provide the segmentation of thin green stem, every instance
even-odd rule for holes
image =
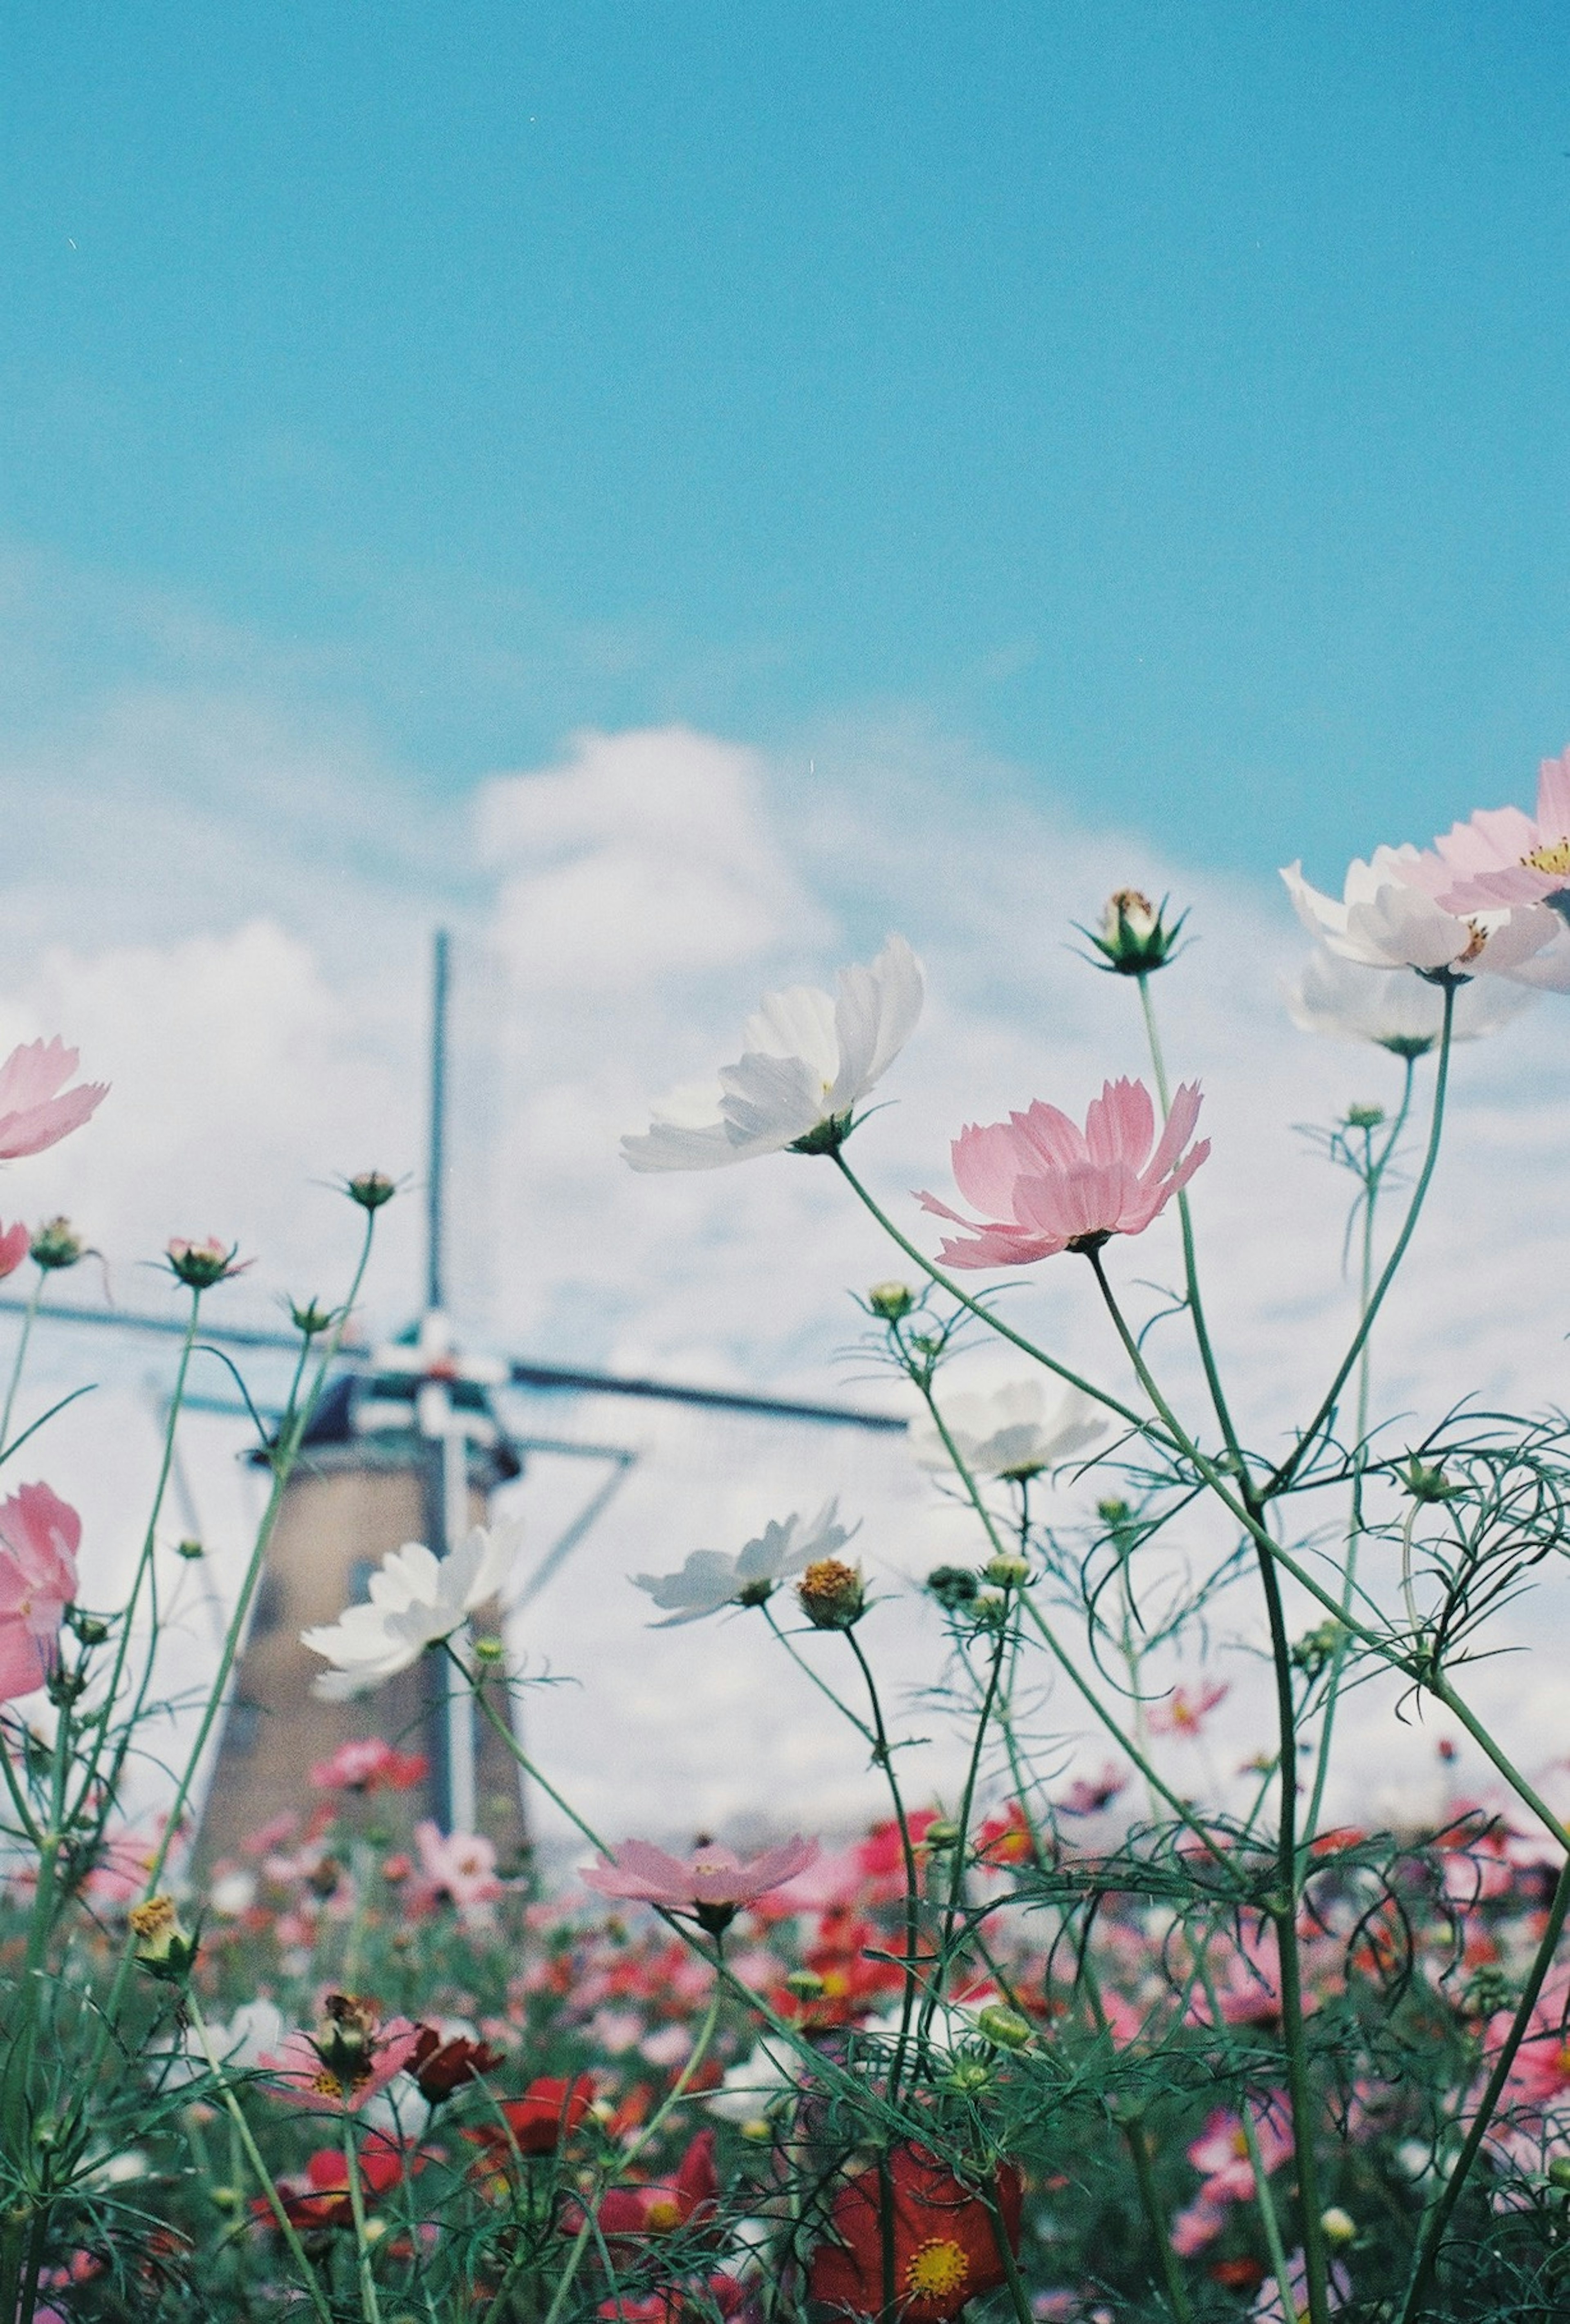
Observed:
[[[3,1407],[0,1411],[0,1461],[5,1459],[10,1448],[10,1428],[15,1401],[23,1374],[33,1325],[41,1303],[47,1278],[47,1270],[38,1267],[34,1285],[25,1306],[16,1351]]]
[[[342,2144],[356,2249],[356,2268],[364,2324],[381,2324],[381,2310],[375,2283],[371,2248],[366,2231],[366,2218],[358,2165],[358,2155],[351,2116],[346,2111],[342,2125]]]
[[[220,2095],[240,2144],[262,2190],[320,2323],[334,2324],[333,2315],[274,2181],[258,2148],[242,2107],[225,2071],[214,2052],[209,2034],[195,1993],[188,1988],[184,2006],[207,2062],[218,2085]]]
[[[891,2107],[898,2104],[919,1983],[920,1886],[914,1846],[873,1673],[853,1628],[843,1632],[860,1669],[868,1692],[873,1733],[873,1757],[883,1773],[889,1789],[899,1834],[905,1880],[904,1928],[905,1957],[900,2028],[890,2073],[888,2100]]]
[[[1497,2057],[1455,2166],[1433,2200],[1425,2218],[1414,2254],[1410,2280],[1395,2324],[1410,2324],[1430,2287],[1445,2227],[1469,2177],[1525,2037],[1570,1911],[1570,1860],[1568,1857],[1559,1874],[1545,1928],[1508,2034]]]
[[[1261,1489],[1261,1500],[1270,1499],[1288,1488],[1334,1412],[1346,1381],[1361,1354],[1412,1239],[1437,1164],[1445,1118],[1456,986],[1453,980],[1444,984],[1444,1009],[1429,1131],[1425,1156],[1400,1230],[1349,1346],[1312,1419],[1292,1452]]]

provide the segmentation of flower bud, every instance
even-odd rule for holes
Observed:
[[[1028,2020],[1016,2011],[1002,2005],[990,2005],[981,2010],[976,2020],[977,2031],[996,2047],[1017,2051],[1025,2047],[1033,2040],[1033,2030]]]
[[[993,2067],[981,2059],[962,2059],[956,2062],[945,2080],[945,2086],[956,2096],[974,2096],[989,2086],[994,2078]]]
[[[979,1586],[975,1573],[968,1569],[945,1565],[933,1570],[928,1577],[926,1587],[946,1610],[952,1613],[963,1611],[970,1606],[977,1595]]]
[[[742,2138],[751,2143],[766,2144],[771,2143],[773,2135],[772,2127],[765,2117],[758,2116],[742,2123],[739,2126],[739,2134]]]
[[[1355,1130],[1371,1130],[1378,1128],[1387,1119],[1384,1106],[1375,1102],[1353,1102],[1347,1109],[1345,1123],[1348,1128]]]
[[[172,1896],[161,1894],[132,1907],[127,1918],[135,1941],[134,1953],[138,1963],[152,1975],[163,1980],[177,1981],[185,1978],[196,1958],[199,1941],[182,1929]]]
[[[799,1969],[790,1973],[786,1979],[787,1987],[797,1999],[804,2001],[813,2001],[821,1997],[825,1990],[825,1980],[817,1972],[806,1969]]]
[[[165,1253],[171,1271],[187,1286],[199,1290],[208,1288],[241,1271],[250,1262],[237,1262],[237,1244],[226,1248],[217,1237],[209,1237],[199,1242],[179,1237],[170,1240]]]
[[[1321,2218],[1321,2230],[1327,2243],[1334,2246],[1344,2246],[1354,2239],[1357,2232],[1356,2224],[1349,2213],[1338,2206],[1331,2206],[1325,2210]]]
[[[931,1852],[941,1852],[953,1849],[959,1841],[962,1836],[961,1828],[956,1822],[947,1820],[937,1820],[928,1826],[923,1836],[923,1843]]]
[[[352,1201],[369,1213],[374,1213],[392,1200],[398,1189],[395,1183],[388,1175],[374,1170],[359,1174],[346,1182],[346,1190]]]
[[[1409,1457],[1405,1468],[1396,1471],[1397,1480],[1419,1502],[1438,1503],[1452,1498],[1460,1489],[1448,1479],[1440,1466],[1423,1463],[1415,1454]]]
[[[76,1265],[86,1253],[87,1247],[83,1239],[67,1218],[58,1215],[41,1226],[31,1240],[30,1255],[39,1268],[47,1271],[62,1270]]]
[[[804,1613],[814,1626],[825,1629],[848,1629],[859,1619],[865,1608],[864,1577],[859,1565],[853,1567],[836,1558],[825,1558],[808,1563],[797,1588],[797,1597]]]
[[[994,1557],[983,1570],[982,1579],[997,1589],[1007,1590],[1021,1587],[1030,1579],[1030,1566],[1025,1559],[1016,1555],[1004,1554]]]
[[[176,1554],[185,1561],[193,1563],[201,1560],[205,1554],[204,1545],[199,1540],[193,1537],[183,1537],[175,1545]]]
[[[1181,914],[1169,927],[1166,922],[1167,899],[1158,907],[1139,890],[1130,888],[1114,891],[1104,909],[1099,932],[1084,930],[1102,958],[1094,964],[1124,975],[1145,975],[1167,964],[1187,913]]]
[[[472,1652],[476,1662],[484,1666],[495,1667],[504,1660],[506,1650],[504,1641],[494,1636],[485,1636],[473,1640]]]
[[[897,1280],[888,1280],[873,1285],[867,1296],[867,1304],[874,1314],[886,1321],[898,1322],[909,1314],[915,1304],[915,1295],[910,1286]]]
[[[328,1330],[335,1319],[334,1311],[323,1307],[313,1298],[304,1303],[291,1302],[290,1315],[294,1327],[308,1338],[318,1336]]]
[[[1559,2190],[1570,2189],[1570,2156],[1558,2156],[1549,2163],[1547,2175],[1550,2183]]]
[[[325,2015],[311,2039],[325,2068],[342,2084],[351,2089],[366,2078],[378,2021],[374,2006],[361,1997],[335,1991],[324,1998]]]

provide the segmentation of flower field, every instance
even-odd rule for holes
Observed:
[[[1390,1091],[1310,1133],[1349,1197],[1344,1341],[1317,1398],[1257,1442],[1242,1432],[1208,1323],[1203,1277],[1203,1093],[1169,1078],[1155,997],[1183,950],[1185,917],[1125,889],[1085,935],[1089,965],[1123,982],[1151,1076],[1107,1078],[1081,1115],[1040,1098],[953,1139],[953,1189],[891,1213],[846,1157],[923,1010],[924,972],[899,936],[837,984],[767,995],[712,1091],[670,1098],[623,1149],[638,1171],[707,1170],[788,1154],[830,1172],[887,1234],[894,1273],[856,1296],[861,1355],[901,1384],[913,1458],[968,1526],[969,1550],[926,1574],[927,1685],[891,1688],[854,1513],[811,1495],[735,1547],[707,1547],[705,1512],[635,1576],[655,1628],[746,1623],[808,1683],[887,1801],[870,1831],[823,1833],[696,1834],[674,1798],[662,1835],[596,1831],[523,1740],[531,1673],[488,1630],[520,1554],[513,1527],[482,1524],[386,1551],[332,1619],[300,1630],[322,1704],[361,1707],[362,1729],[299,1775],[299,1800],[212,1862],[199,1812],[288,1491],[303,1476],[394,1182],[374,1170],[344,1184],[360,1244],[343,1297],[291,1308],[299,1358],[285,1409],[255,1434],[270,1499],[199,1703],[161,1699],[158,1645],[172,1554],[165,1500],[206,1305],[246,1262],[220,1240],[171,1239],[163,1260],[188,1307],[159,1475],[128,1597],[109,1609],[80,1602],[81,1521],[52,1485],[10,1469],[0,1514],[0,1757],[7,1845],[0,1918],[0,2318],[422,2319],[783,2324],[1159,2319],[1521,2319],[1570,2313],[1570,1834],[1554,1803],[1564,1737],[1522,1745],[1479,1710],[1473,1667],[1529,1592],[1553,1609],[1570,1532],[1570,1422],[1554,1409],[1378,1417],[1381,1334],[1441,1157],[1455,1050],[1570,978],[1570,759],[1544,766],[1536,818],[1509,808],[1353,867],[1340,902],[1285,877],[1320,946],[1292,998],[1300,1023],[1374,1047]],[[1433,1718],[1445,1796],[1437,1812],[1337,1822],[1326,1803],[1357,1793],[1350,1696],[1377,1683],[1408,1720]],[[86,1126],[104,1096],[59,1041],[20,1048],[0,1070],[0,1157],[37,1156]],[[497,1842],[449,1804],[473,1785],[477,1739],[503,1753],[575,1838],[570,1859]],[[0,1460],[43,1460],[51,1415],[12,1435],[32,1316],[83,1241],[60,1219],[0,1232],[0,1270],[34,1272],[0,1430]],[[1104,1362],[1081,1371],[1031,1330],[1020,1291],[1039,1266],[1071,1270],[1103,1331]],[[448,1758],[445,1820],[422,1812],[428,1764],[374,1708],[415,1674]],[[1243,1764],[1216,1766],[1208,1726],[1235,1689],[1263,1722]],[[938,1720],[956,1747],[941,1797],[915,1791],[910,1749]],[[145,1763],[166,1779],[157,1821],[126,1812]],[[966,1370],[984,1345],[1018,1367],[993,1387]],[[457,1376],[446,1337],[418,1391]]]

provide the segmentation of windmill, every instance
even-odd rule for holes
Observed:
[[[409,1539],[422,1539],[440,1556],[486,1515],[494,1491],[521,1478],[535,1456],[588,1462],[596,1472],[588,1493],[541,1547],[508,1609],[482,1609],[486,1628],[522,1611],[547,1588],[605,1515],[641,1455],[618,1428],[607,1443],[508,1425],[496,1407],[503,1393],[609,1399],[615,1413],[651,1405],[685,1406],[715,1416],[895,1432],[905,1423],[890,1414],[464,1351],[448,1314],[446,1247],[451,945],[439,931],[433,947],[423,1299],[419,1315],[387,1345],[341,1350],[282,1500],[201,1797],[200,1854],[209,1861],[232,1852],[245,1836],[298,1803],[309,1767],[374,1719],[379,1730],[420,1748],[430,1769],[422,1793],[411,1803],[448,1831],[485,1830],[505,1854],[526,1836],[517,1771],[499,1738],[476,1718],[469,1693],[449,1683],[450,1665],[434,1653],[379,1691],[373,1706],[319,1702],[311,1683],[321,1665],[300,1642],[300,1629],[331,1620],[365,1589],[383,1555]],[[174,1319],[60,1305],[40,1312],[51,1322],[135,1333],[178,1333]],[[207,1328],[202,1338],[216,1346],[298,1352],[296,1337],[261,1330]],[[222,1397],[189,1397],[187,1409],[244,1417],[245,1406]],[[23,1313],[25,1302],[0,1296],[0,1312]]]

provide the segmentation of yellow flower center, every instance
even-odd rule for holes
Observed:
[[[920,2244],[909,2260],[905,2273],[905,2291],[913,2298],[947,2298],[961,2291],[970,2274],[970,2262],[963,2247],[956,2240],[932,2237]]]
[[[679,2203],[671,2197],[654,2198],[649,2204],[645,2213],[645,2225],[651,2231],[666,2232],[680,2225],[681,2213]]]
[[[1543,872],[1570,874],[1570,836],[1565,836],[1531,851],[1522,860],[1525,865]]]
[[[316,2094],[335,2100],[341,2100],[348,2095],[345,2086],[337,2077],[324,2068],[312,2078],[309,2088]]]
[[[1248,2157],[1249,2150],[1248,2140],[1245,2133],[1241,2127],[1232,2135],[1231,2142],[1233,2153],[1241,2159]]]

